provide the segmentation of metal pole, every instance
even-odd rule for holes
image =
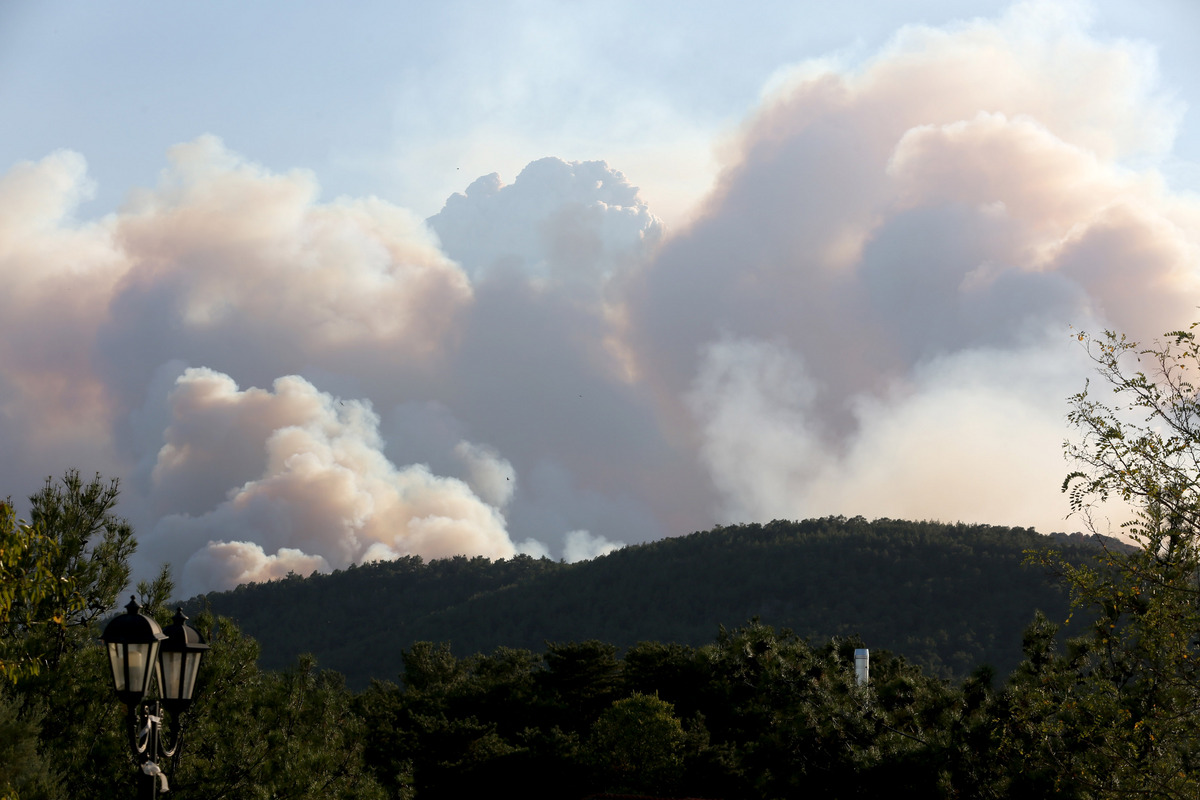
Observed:
[[[160,780],[157,774],[148,772],[142,768],[149,764],[158,764],[160,757],[160,744],[159,740],[161,721],[159,701],[154,702],[146,705],[144,709],[147,728],[146,741],[139,758],[138,795],[138,800],[153,800],[157,799]],[[134,737],[136,742],[138,735],[135,729]]]

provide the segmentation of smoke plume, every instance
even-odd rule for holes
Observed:
[[[1152,50],[1132,42],[1097,40],[1071,6],[1028,3],[995,18],[941,28],[907,27],[865,62],[799,64],[775,82],[757,110],[722,147],[723,171],[687,227],[667,231],[625,175],[601,161],[536,160],[509,183],[495,173],[468,183],[429,221],[376,197],[322,199],[317,176],[303,170],[271,172],[209,134],[171,149],[158,184],[132,191],[120,211],[95,220],[76,217],[92,188],[83,155],[61,150],[11,167],[0,182],[0,477],[15,496],[72,467],[122,478],[124,511],[140,531],[139,574],[170,561],[187,593],[409,554],[511,556],[520,552],[578,561],[622,545],[731,522],[836,514],[976,521],[1068,529],[1060,484],[1067,395],[1081,388],[1090,366],[1070,330],[1114,327],[1144,339],[1193,321],[1200,285],[1200,198],[1172,192],[1160,172],[1182,113],[1157,81]]]

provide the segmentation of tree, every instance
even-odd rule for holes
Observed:
[[[1087,633],[1072,640],[1063,656],[1054,651],[1052,629],[1036,636],[1042,643],[1029,649],[1029,664],[1014,680],[1009,741],[1018,744],[1015,755],[1025,762],[1024,773],[1050,775],[1058,793],[1090,797],[1195,797],[1200,789],[1200,734],[1193,723],[1200,708],[1200,408],[1193,376],[1200,367],[1200,350],[1193,329],[1166,333],[1166,340],[1144,347],[1111,330],[1098,337],[1080,334],[1101,378],[1118,398],[1111,405],[1095,397],[1090,384],[1071,398],[1069,420],[1081,435],[1065,444],[1065,453],[1079,466],[1063,481],[1072,509],[1093,525],[1093,515],[1106,500],[1118,499],[1134,507],[1134,517],[1121,526],[1137,546],[1127,552],[1110,547],[1093,566],[1055,562],[1071,589],[1074,606],[1090,612]]]
[[[546,700],[558,708],[564,729],[571,726],[590,726],[595,719],[615,699],[619,687],[620,663],[616,658],[616,646],[593,639],[582,642],[548,643],[544,658],[546,669],[538,675],[538,685]]]
[[[41,664],[41,653],[31,645],[31,638],[49,628],[63,626],[68,615],[80,607],[80,597],[73,589],[75,582],[71,576],[56,573],[57,543],[37,527],[16,519],[11,503],[0,501],[0,679],[7,678],[11,683],[38,672]]]
[[[15,666],[16,685],[12,689],[12,732],[32,732],[50,776],[69,776],[72,791],[100,798],[116,791],[128,759],[119,705],[111,700],[111,675],[104,650],[96,645],[97,621],[110,610],[129,579],[128,558],[135,546],[130,525],[113,513],[118,491],[116,482],[105,483],[99,476],[86,484],[73,469],[58,482],[48,478],[43,489],[31,497],[30,523],[14,521],[11,503],[0,504],[0,537],[4,554],[3,611],[0,615],[0,642],[6,667]],[[21,789],[22,796],[53,796],[54,787],[47,783],[35,791],[30,784]]]
[[[33,800],[63,797],[60,777],[54,774],[38,746],[38,735],[41,724],[41,718],[21,708],[18,699],[11,695],[11,687],[0,683],[0,800]]]
[[[113,512],[119,495],[118,483],[115,479],[106,483],[99,474],[85,484],[77,470],[69,470],[58,483],[48,477],[43,488],[31,497],[31,527],[42,535],[32,549],[32,556],[43,561],[50,574],[69,584],[74,593],[74,602],[64,610],[59,594],[30,596],[21,611],[26,618],[38,620],[61,618],[54,628],[27,629],[27,633],[34,636],[50,667],[54,667],[67,651],[90,642],[93,623],[111,610],[130,579],[129,559],[136,547],[132,526]]]
[[[670,789],[681,776],[687,736],[671,704],[662,700],[658,696],[636,693],[616,701],[602,713],[592,727],[590,746],[592,756],[610,790],[660,792]]]
[[[177,776],[172,776],[172,792],[180,799],[233,797],[316,799],[339,798],[382,800],[384,792],[368,771],[362,755],[368,738],[363,720],[352,708],[351,697],[338,673],[318,669],[312,656],[301,656],[293,667],[283,672],[262,672],[257,665],[258,647],[254,640],[244,635],[230,620],[202,612],[195,621],[198,629],[213,645],[201,665],[196,703],[191,710]]]

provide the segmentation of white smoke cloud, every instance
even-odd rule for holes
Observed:
[[[1097,42],[1074,9],[1059,5],[1018,5],[997,21],[979,20],[945,29],[907,28],[882,52],[855,70],[810,63],[778,87],[728,153],[729,163],[697,223],[669,239],[652,265],[630,281],[629,318],[638,374],[656,387],[661,403],[697,421],[700,454],[720,495],[723,520],[836,513],[950,518],[1063,528],[1067,506],[1059,491],[1066,396],[1081,387],[1089,366],[1067,347],[1069,327],[1117,327],[1143,339],[1191,321],[1200,291],[1200,201],[1171,193],[1149,164],[1166,154],[1180,110],[1156,85],[1152,52],[1130,42]]]
[[[477,279],[499,271],[511,271],[566,286],[595,286],[621,268],[632,266],[660,240],[664,226],[655,218],[622,173],[609,169],[604,162],[564,162],[556,158],[543,158],[528,165],[509,186],[495,173],[476,179],[463,194],[452,194],[441,211],[428,221],[449,254]]]
[[[470,477],[468,482],[475,493],[491,505],[501,509],[508,505],[512,498],[516,488],[514,469],[508,461],[502,458],[491,448],[462,440],[454,447],[454,453],[464,464]]]
[[[1063,440],[1063,399],[1073,390],[1085,356],[1061,337],[1050,334],[1033,344],[1013,349],[967,349],[928,361],[880,395],[866,393],[846,399],[855,417],[854,434],[836,442],[823,442],[813,400],[819,390],[805,374],[798,355],[777,344],[751,340],[724,340],[706,348],[701,371],[689,398],[704,433],[703,455],[724,500],[723,518],[756,520],[844,514],[909,519],[979,520],[1018,526],[1061,517],[1061,501],[1054,490],[1062,476],[1062,463],[1053,458],[1030,459],[1030,453],[1055,453]]]
[[[548,547],[543,543],[535,539],[530,538],[517,544],[517,549],[518,553],[531,556],[533,558],[552,558],[552,554]]]
[[[338,388],[341,397],[368,396],[385,407],[438,407],[432,396],[446,393],[455,371],[479,366],[455,361],[463,321],[474,303],[471,284],[420,221],[405,211],[374,199],[318,202],[314,177],[301,171],[274,175],[227,150],[212,136],[174,148],[159,186],[135,193],[123,211],[94,224],[75,223],[74,210],[91,189],[82,157],[66,152],[13,168],[0,185],[0,206],[14,211],[0,220],[0,261],[7,284],[0,400],[9,485],[75,466],[125,478],[125,510],[142,530],[141,570],[167,559],[183,570],[182,586],[190,590],[412,552],[431,557],[467,552],[501,557],[514,553],[501,512],[516,493],[516,469],[498,450],[466,438],[470,427],[441,405],[453,434],[412,436],[415,429],[392,426],[385,444],[369,406],[347,400],[332,410],[345,431],[329,433],[330,397],[311,382]],[[620,176],[596,165],[583,167],[588,182],[561,201],[592,215],[611,252],[590,263],[607,272],[643,240],[641,228],[628,230],[629,244],[618,241],[622,223],[604,221],[605,215],[655,223]],[[561,528],[524,534],[520,551],[551,555],[573,525],[567,511]],[[539,205],[540,213],[565,219],[551,198]],[[538,233],[554,257],[554,230]],[[588,192],[631,207],[609,209]],[[496,331],[484,327],[477,335],[489,341]],[[275,389],[239,389],[238,383]]]
[[[5,453],[0,472],[11,487],[29,479],[24,470],[48,471],[65,459],[76,459],[99,466],[112,466],[106,454],[112,444],[112,420],[116,407],[101,370],[94,360],[96,334],[106,315],[107,301],[126,264],[113,239],[111,220],[82,223],[73,218],[79,203],[93,191],[81,156],[60,150],[35,163],[21,162],[0,178],[0,275],[5,289],[0,294],[0,445]]]
[[[859,427],[846,452],[821,465],[821,473],[804,487],[804,501],[795,505],[816,509],[818,513],[859,513],[869,517],[985,521],[995,524],[1026,526],[1037,523],[1044,532],[1065,528],[1063,499],[1058,490],[1065,469],[1057,455],[1064,437],[1065,397],[1081,388],[1077,377],[1086,369],[1084,353],[1056,329],[1022,347],[965,349],[924,362],[903,382],[881,395],[853,399]]]
[[[311,371],[353,376],[360,386],[379,392],[388,388],[386,377],[418,369],[452,341],[451,333],[472,300],[467,276],[443,254],[422,222],[405,210],[371,197],[318,203],[316,178],[301,170],[276,175],[228,151],[215,137],[207,136],[170,150],[171,165],[156,188],[135,193],[116,223],[116,236],[129,265],[109,305],[114,315],[101,336],[109,371],[131,387],[144,386],[155,366],[174,358],[218,368],[246,384],[265,385],[280,375]]]
[[[724,339],[706,346],[698,376],[688,395],[689,406],[700,421],[702,436],[701,454],[713,473],[714,482],[724,501],[723,516],[733,520],[791,517],[807,504],[795,498],[796,487],[804,485],[832,456],[821,437],[812,408],[818,390],[805,371],[799,357],[780,344],[747,339]]]
[[[306,576],[313,572],[328,572],[331,566],[321,556],[311,556],[293,548],[280,548],[274,555],[267,555],[259,544],[251,542],[210,542],[205,548],[194,553],[187,562],[183,585],[197,591],[213,588],[231,587],[244,584],[282,579],[293,573]]]
[[[621,542],[611,542],[601,535],[594,535],[584,529],[567,532],[563,558],[569,563],[574,563],[595,558],[612,552],[626,546]]]
[[[470,552],[500,559],[515,554],[499,509],[481,500],[461,480],[433,475],[423,464],[397,468],[383,455],[377,417],[366,402],[339,400],[295,376],[276,379],[272,390],[240,389],[228,376],[206,369],[189,369],[178,379],[169,399],[173,417],[152,474],[153,494],[179,495],[187,486],[200,486],[191,502],[203,502],[203,487],[219,488],[223,483],[213,472],[239,466],[242,471],[224,475],[224,483],[236,485],[222,501],[200,514],[177,513],[162,517],[144,546],[163,560],[182,562],[182,585],[190,590],[248,580],[265,580],[299,566],[324,569],[413,553],[435,558]]]

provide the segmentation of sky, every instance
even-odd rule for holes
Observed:
[[[138,531],[137,577],[170,562],[182,595],[404,555],[536,555],[577,562],[626,545],[733,523],[840,514],[1080,530],[1060,491],[1068,400],[1091,374],[1076,332],[1116,328],[1144,341],[1195,320],[1200,274],[1199,6],[1190,2],[809,2],[718,4],[475,2],[180,4],[9,1],[0,7],[0,492],[20,499],[68,469],[120,479],[121,508]]]

